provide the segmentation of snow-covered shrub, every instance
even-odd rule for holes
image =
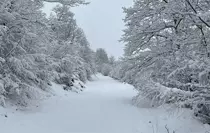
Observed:
[[[119,80],[123,82],[132,83],[134,80],[135,79],[134,76],[136,73],[137,72],[133,71],[132,66],[130,62],[126,61],[122,60],[124,61],[120,61],[116,62],[116,63],[113,67],[110,73],[110,76],[115,79]]]
[[[200,63],[196,62],[190,62],[187,66],[187,64],[180,68],[175,67],[168,69],[162,67],[162,69],[154,68],[153,67],[144,69],[139,69],[133,66],[132,68],[132,62],[129,66],[122,63],[118,63],[112,71],[111,76],[118,80],[132,84],[140,93],[135,97],[133,99],[134,104],[138,105],[144,99],[150,99],[152,107],[160,106],[164,104],[174,104],[178,107],[184,107],[189,108],[194,110],[196,116],[200,119],[206,123],[209,123],[209,116],[210,90],[208,82],[205,81],[206,85],[202,82],[201,78],[207,78],[208,72],[208,66],[209,65],[205,66]],[[197,75],[190,77],[187,75],[193,75]],[[126,71],[120,71],[122,70],[128,70]],[[185,76],[185,71],[187,73]],[[182,76],[182,80],[180,80],[181,78]]]
[[[105,76],[109,76],[110,73],[112,69],[113,68],[109,65],[111,64],[103,64],[101,67],[101,73]]]
[[[197,103],[194,108],[194,115],[199,119],[205,123],[206,123],[210,124],[210,108],[209,103],[208,103],[204,101],[203,102]]]
[[[3,82],[5,91],[4,97],[7,99],[12,100],[15,104],[22,105],[26,106],[28,104],[27,101],[30,102],[30,100],[32,100],[36,98],[38,98],[39,90],[40,88],[44,91],[49,91],[49,84],[48,75],[46,70],[42,70],[37,66],[37,62],[36,62],[33,57],[35,56],[25,57],[21,56],[18,58],[12,57],[8,60],[6,66],[8,66],[4,68],[3,74],[1,80]]]
[[[118,62],[117,65],[115,65],[112,69],[110,73],[110,76],[115,79],[120,80],[125,76],[122,75],[124,75],[126,71],[124,71],[124,68],[123,70],[125,64],[121,62]]]

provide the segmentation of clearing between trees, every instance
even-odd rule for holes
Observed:
[[[4,133],[45,133],[167,133],[167,128],[170,132],[181,133],[205,133],[210,130],[209,126],[204,125],[193,118],[191,112],[185,109],[177,109],[170,107],[153,108],[149,106],[148,102],[145,101],[140,104],[139,108],[132,105],[132,99],[137,93],[131,85],[121,83],[110,78],[101,75],[97,75],[92,82],[88,82],[84,91],[80,93],[76,93],[64,91],[61,85],[53,84],[52,88],[54,91],[54,96],[49,98],[37,106],[31,107],[28,109],[22,110],[14,108],[0,108],[1,115],[0,118],[1,132]]]

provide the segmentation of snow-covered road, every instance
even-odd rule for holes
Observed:
[[[138,108],[132,105],[131,102],[132,97],[136,95],[136,93],[130,85],[121,83],[110,78],[99,75],[95,81],[88,83],[85,91],[79,94],[63,91],[60,86],[54,84],[54,88],[57,95],[45,101],[38,107],[21,112],[10,109],[4,109],[0,108],[0,133],[167,133],[165,125],[172,131],[173,129],[177,133],[205,133],[208,129],[192,118],[189,111],[183,110],[169,110],[162,108],[157,109],[149,108]],[[5,113],[8,117],[4,117]]]

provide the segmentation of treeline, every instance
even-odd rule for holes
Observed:
[[[135,0],[133,6],[128,8],[124,8],[126,28],[121,40],[126,43],[124,57],[116,63],[114,68],[110,74],[114,78],[134,85],[139,92],[139,95],[134,98],[137,104],[139,100],[146,97],[152,101],[152,106],[159,106],[165,104],[173,104],[179,107],[185,107],[193,109],[196,117],[207,123],[210,123],[210,2],[206,0],[144,0]]]
[[[71,90],[75,82],[86,82],[87,80],[91,80],[91,75],[96,72],[94,57],[95,53],[90,48],[89,43],[82,29],[78,26],[74,17],[74,13],[71,12],[70,8],[82,4],[88,4],[81,0],[1,0],[0,3],[0,104],[4,106],[8,102],[21,106],[27,106],[33,100],[39,98],[43,92],[50,92],[51,81],[65,85],[64,90]],[[61,3],[53,9],[54,13],[50,18],[46,18],[46,15],[42,11],[44,1],[47,2],[56,2]],[[81,83],[81,87],[83,87]]]

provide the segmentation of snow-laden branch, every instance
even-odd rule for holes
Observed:
[[[143,98],[147,98],[148,98],[152,100],[152,104],[160,105],[167,103],[177,103],[181,105],[181,106],[184,105],[185,101],[189,101],[188,100],[193,98],[193,92],[181,90],[176,88],[170,88],[162,85],[158,83],[156,83],[150,80],[150,82],[145,83],[144,86],[138,87],[139,91],[140,89],[140,94],[136,97],[134,99],[137,105],[139,103],[137,102]],[[142,98],[140,98],[141,96]]]
[[[142,34],[146,34],[145,33],[147,34],[150,33],[154,33],[162,31],[167,29],[174,28],[176,27],[173,25],[166,25],[166,24],[162,27],[161,27],[153,29],[149,29],[142,32]]]
[[[186,1],[196,15],[198,14],[198,13],[189,0],[186,0]],[[206,26],[210,28],[210,24],[209,24],[199,16],[198,15],[199,20],[206,25]]]
[[[42,1],[53,3],[59,3],[70,6],[77,6],[83,4],[89,4],[89,2],[85,2],[85,0],[44,0]]]

